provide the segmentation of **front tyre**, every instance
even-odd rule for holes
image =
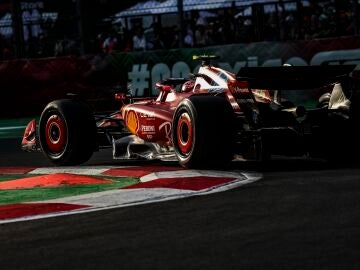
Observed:
[[[194,96],[182,101],[177,108],[174,114],[173,118],[172,139],[176,156],[183,167],[192,168],[220,168],[225,166],[233,157],[232,147],[234,140],[234,114],[231,106],[225,98],[212,96]]]
[[[39,133],[39,140],[42,151],[47,158],[55,165],[77,165],[87,161],[91,156],[96,146],[96,124],[90,107],[84,102],[71,99],[61,99],[49,103],[45,108],[40,116]]]

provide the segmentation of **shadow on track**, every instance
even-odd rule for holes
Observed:
[[[351,163],[329,163],[322,159],[312,159],[304,157],[285,157],[275,156],[269,161],[264,163],[253,161],[233,161],[223,170],[241,170],[265,172],[280,171],[328,170],[331,169],[354,168],[358,168],[360,163],[355,161]],[[29,153],[22,151],[20,147],[21,143],[21,138],[13,138],[9,139],[0,139],[0,166],[4,167],[9,166],[25,166],[34,167],[53,166],[45,157],[42,153],[38,152]],[[94,153],[90,160],[82,165],[89,166],[101,166],[138,166],[151,164],[152,165],[156,165],[179,166],[176,161],[170,162],[139,160],[116,160],[112,159],[112,149],[104,149]]]

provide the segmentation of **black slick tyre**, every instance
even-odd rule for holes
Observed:
[[[45,156],[55,165],[61,166],[66,165],[78,165],[88,161],[96,147],[96,126],[93,114],[90,108],[85,102],[73,99],[62,99],[50,102],[45,108],[40,116],[39,131],[39,138],[41,149]]]
[[[182,101],[177,108],[173,117],[172,139],[176,156],[183,167],[192,168],[222,168],[234,158],[232,150],[234,141],[234,114],[231,106],[225,98],[213,96],[193,96]]]

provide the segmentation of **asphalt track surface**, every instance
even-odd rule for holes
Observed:
[[[211,195],[84,214],[0,225],[0,269],[360,269],[360,166],[356,165],[331,166],[319,160],[293,159],[278,159],[273,161],[266,167],[260,168],[259,163],[237,162],[233,164],[231,169],[258,171],[264,175],[262,180],[237,189]],[[42,155],[25,153],[18,150],[19,140],[0,140],[0,166],[44,166],[49,165]],[[111,159],[109,151],[94,154],[88,165],[122,164]]]

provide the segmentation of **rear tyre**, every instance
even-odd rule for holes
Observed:
[[[47,158],[55,165],[77,165],[87,161],[91,156],[96,146],[96,124],[90,107],[84,102],[71,99],[64,99],[51,102],[47,105],[41,114],[39,128],[39,138],[42,151]]]
[[[192,168],[220,168],[225,166],[233,157],[233,153],[232,149],[234,141],[235,126],[234,121],[234,114],[231,106],[228,101],[221,97],[207,96],[194,96],[182,101],[177,108],[173,117],[172,139],[176,156],[183,167]]]

